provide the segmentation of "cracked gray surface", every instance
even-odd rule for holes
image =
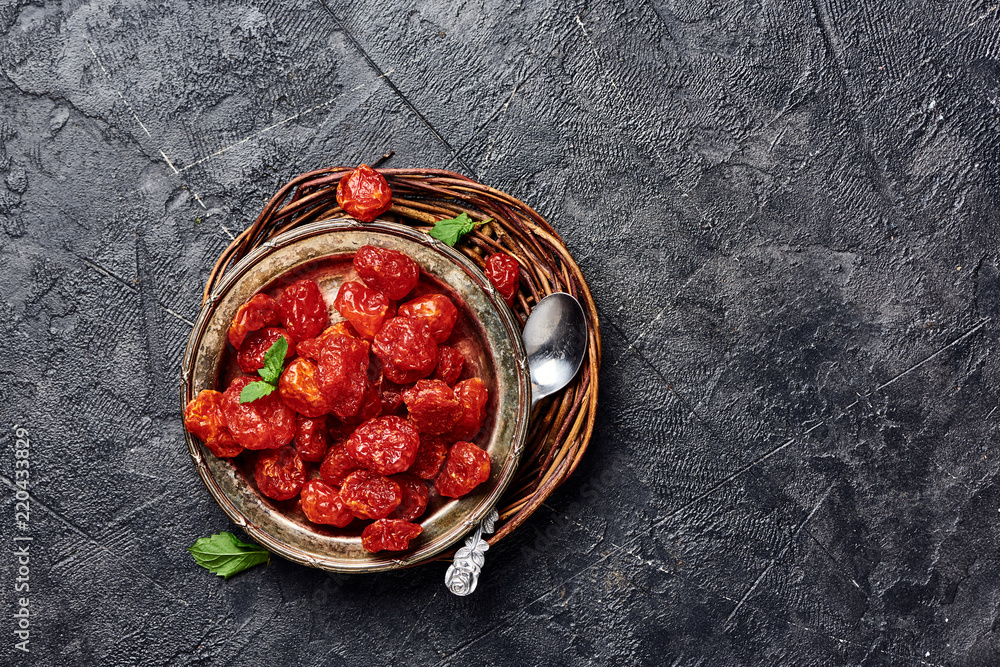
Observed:
[[[1000,309],[998,150],[1000,12],[990,3],[683,2],[347,3],[336,0],[176,2],[9,2],[0,5],[0,293],[0,423],[3,545],[13,543],[14,424],[31,436],[31,655],[15,653],[12,621],[4,622],[3,662],[47,664],[351,664],[988,665],[1000,662],[996,597],[1000,593],[997,340]],[[605,351],[598,430],[579,472],[520,529],[493,549],[477,593],[459,600],[443,590],[443,564],[377,576],[335,578],[279,560],[224,582],[196,567],[185,549],[198,537],[232,527],[201,485],[184,447],[175,390],[183,347],[212,261],[282,183],[304,170],[371,160],[394,149],[393,166],[448,167],[510,192],[548,216],[583,266],[603,316]],[[7,618],[15,609],[13,560],[0,559]]]

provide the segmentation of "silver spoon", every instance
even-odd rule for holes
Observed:
[[[531,403],[532,409],[542,399],[564,388],[577,375],[587,351],[588,329],[584,311],[578,300],[568,293],[552,293],[539,301],[531,311],[522,333],[522,337],[527,355],[531,386]],[[484,552],[490,547],[482,536],[492,532],[499,513],[494,508],[466,541],[465,545],[456,552],[453,563],[446,572],[445,583],[452,593],[462,596],[471,594],[477,586],[479,574],[484,563]]]

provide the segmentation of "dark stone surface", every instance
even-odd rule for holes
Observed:
[[[998,455],[1000,142],[1000,16],[995,5],[972,2],[690,2],[350,3],[334,0],[180,2],[7,0],[0,5],[0,334],[0,452],[3,621],[1,662],[51,664],[326,664],[987,665],[1000,663],[996,600],[1000,592]],[[479,591],[460,600],[443,589],[443,564],[377,577],[335,578],[279,560],[225,582],[195,566],[185,548],[200,536],[232,527],[201,485],[185,450],[176,397],[180,358],[211,262],[281,183],[304,170],[372,159],[393,148],[393,166],[450,167],[531,202],[562,232],[589,279],[602,312],[606,353],[597,433],[580,471],[521,529],[491,551]],[[14,649],[14,424],[31,437],[31,656]]]

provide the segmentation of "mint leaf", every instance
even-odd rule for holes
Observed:
[[[248,403],[268,395],[277,389],[275,385],[264,381],[255,381],[244,387],[240,394],[239,398],[240,404]]]
[[[188,549],[197,564],[226,579],[233,575],[260,564],[269,562],[269,551],[257,545],[244,543],[238,539],[231,533],[225,531],[208,537],[200,538]]]
[[[283,369],[284,361],[288,348],[288,344],[283,335],[275,341],[265,354],[264,361],[264,366],[257,371],[264,381],[273,385],[277,384]]]
[[[436,223],[429,233],[432,237],[436,238],[449,245],[454,246],[461,236],[469,232],[474,229],[477,223],[464,212],[453,218],[441,220]]]

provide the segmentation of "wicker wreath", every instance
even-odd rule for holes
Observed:
[[[455,247],[482,268],[488,254],[502,250],[518,259],[521,269],[521,285],[513,308],[523,327],[532,305],[551,292],[569,292],[583,304],[589,323],[588,352],[580,373],[566,389],[541,403],[530,425],[522,460],[510,486],[498,504],[500,520],[488,543],[494,544],[524,522],[539,505],[574,471],[588,446],[595,423],[598,392],[598,373],[601,361],[601,340],[596,306],[583,275],[559,235],[537,212],[512,196],[450,171],[431,169],[379,169],[392,188],[392,208],[383,217],[427,232],[440,219],[451,218],[464,212],[478,222],[489,221],[464,236]],[[206,301],[228,268],[270,238],[306,223],[347,216],[336,200],[337,184],[352,168],[335,167],[302,174],[283,186],[270,200],[254,223],[232,242],[217,261],[207,281],[202,301]]]

